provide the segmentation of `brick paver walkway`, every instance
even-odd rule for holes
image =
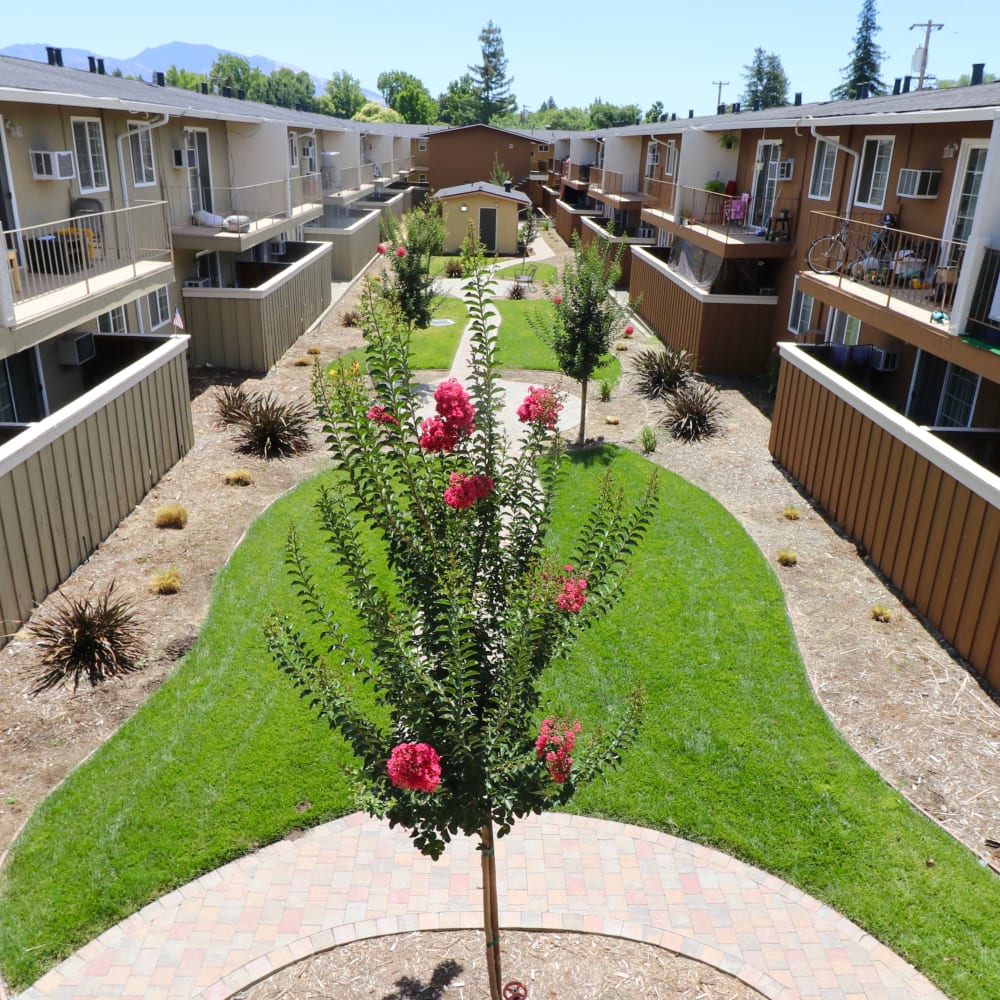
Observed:
[[[416,930],[476,928],[481,926],[480,868],[474,840],[457,840],[437,863],[417,854],[405,833],[356,813],[238,860],[156,901],[83,948],[23,994],[23,1000],[43,998],[145,1000],[173,997],[224,998],[299,958],[352,940]],[[920,974],[848,920],[780,880],[719,853],[655,831],[577,816],[550,814],[521,821],[498,845],[501,923],[506,928],[567,930],[619,936],[662,946],[730,972],[771,998],[816,1000],[908,1000],[945,997]]]

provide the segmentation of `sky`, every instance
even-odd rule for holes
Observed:
[[[550,95],[559,106],[588,106],[596,97],[613,104],[637,104],[644,113],[656,100],[679,117],[715,113],[721,80],[721,101],[740,100],[746,67],[758,46],[779,56],[790,83],[789,96],[801,91],[804,103],[828,99],[850,57],[862,1],[805,4],[802,0],[713,1],[707,8],[691,2],[614,3],[609,0],[576,0],[504,4],[471,0],[432,0],[411,4],[347,3],[331,0],[285,6],[274,2],[209,3],[175,0],[160,7],[116,0],[87,4],[74,0],[5,4],[0,47],[27,42],[88,49],[103,57],[128,58],[145,48],[174,41],[208,44],[246,55],[262,55],[322,77],[344,69],[373,91],[380,71],[400,69],[419,77],[435,97],[480,58],[479,32],[491,19],[501,30],[517,103],[535,111]],[[969,0],[919,5],[910,0],[877,0],[878,43],[884,51],[881,77],[891,88],[893,79],[910,73],[914,50],[924,42],[925,30],[910,25],[930,19],[945,26],[930,33],[928,73],[954,79],[980,61],[1000,77],[1000,61],[990,64],[990,48],[1000,36],[1000,4]]]

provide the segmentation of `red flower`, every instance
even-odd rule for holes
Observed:
[[[451,427],[438,417],[431,417],[422,421],[420,425],[421,436],[419,444],[425,451],[451,453],[457,444],[459,436],[458,431]]]
[[[387,766],[391,782],[395,787],[429,792],[433,792],[438,788],[441,778],[440,756],[434,748],[425,743],[402,743],[393,748]]]
[[[550,388],[529,386],[529,390],[524,400],[517,410],[518,419],[522,422],[539,424],[549,429],[555,429],[559,413],[563,408],[563,404],[560,399],[560,394]]]
[[[375,423],[386,424],[394,424],[398,425],[399,421],[390,413],[384,405],[373,405],[367,412],[367,417]]]
[[[558,294],[554,296],[552,300],[555,305],[560,305],[563,301],[563,296]]]
[[[439,383],[434,395],[437,414],[453,428],[462,433],[470,433],[474,428],[475,410],[470,401],[470,396],[456,379],[452,378]]]
[[[403,246],[398,246],[395,251],[397,258],[401,258],[406,256],[407,252],[406,248]]]
[[[586,592],[587,582],[585,578],[572,579],[573,565],[566,565],[564,569],[568,575],[563,580],[563,589],[556,598],[556,602],[559,608],[565,611],[578,612],[586,601]]]
[[[377,250],[378,254],[383,255],[387,252],[387,248],[385,244],[379,243],[377,246]]]
[[[543,722],[535,745],[537,758],[545,760],[550,776],[557,783],[564,783],[569,775],[573,760],[570,755],[574,747],[576,737],[581,731],[581,726],[578,720],[571,724],[567,722],[557,722],[551,718],[546,718]]]
[[[470,476],[456,472],[450,474],[450,485],[444,492],[444,501],[451,507],[455,509],[465,509],[472,506],[475,502],[488,496],[494,489],[494,480],[489,476],[477,474]]]
[[[623,332],[625,337],[632,337],[634,331],[634,327],[630,324],[626,325]]]

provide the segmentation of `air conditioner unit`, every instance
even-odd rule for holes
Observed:
[[[897,351],[887,349],[873,346],[871,350],[871,368],[876,371],[885,372],[893,372],[898,370],[899,362],[899,356]]]
[[[269,248],[269,252],[272,257],[276,256],[280,257],[285,255],[286,251],[286,242],[282,240],[270,242]]]
[[[794,172],[794,158],[777,162],[777,168],[776,179],[780,181],[791,180]]]
[[[197,164],[195,148],[175,148],[172,150],[173,164],[174,168],[181,169],[187,169],[194,168]]]
[[[72,151],[61,151],[29,150],[32,168],[32,176],[36,179],[64,180],[75,178],[75,165]]]
[[[58,338],[58,356],[61,364],[69,366],[79,366],[92,359],[96,356],[96,347],[93,333],[87,332],[67,333]]]
[[[187,288],[208,288],[212,287],[212,278],[198,278],[196,279],[187,279],[183,281],[182,287]]]

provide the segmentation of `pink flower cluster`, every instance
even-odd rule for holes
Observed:
[[[455,378],[440,383],[435,392],[436,410],[437,416],[425,419],[420,426],[421,436],[419,445],[427,451],[440,452],[452,452],[461,437],[469,433],[474,429],[475,410],[468,394]]]
[[[383,243],[379,243],[377,246],[377,250],[378,254],[383,255],[387,252],[387,246]]]
[[[413,790],[432,792],[438,788],[441,780],[440,756],[434,748],[425,743],[402,743],[393,748],[386,766],[392,783],[395,787]]]
[[[556,598],[556,602],[561,610],[573,612],[578,612],[586,601],[586,594],[587,580],[583,578],[574,579],[572,575],[574,571],[573,566],[566,564],[563,569],[569,576],[564,577],[562,590]]]
[[[569,775],[573,761],[571,755],[577,735],[581,732],[581,726],[578,720],[571,725],[565,722],[557,722],[551,718],[546,718],[543,722],[535,745],[537,758],[545,760],[546,766],[552,779],[559,784],[563,784]]]
[[[494,482],[492,478],[486,475],[476,474],[469,476],[462,473],[452,472],[450,476],[450,485],[444,492],[444,501],[451,507],[455,509],[465,509],[472,506],[475,502],[488,496],[494,490]]]
[[[367,417],[375,423],[386,424],[394,424],[398,425],[399,421],[396,417],[392,415],[384,405],[373,405],[367,412]]]
[[[564,408],[557,392],[550,388],[529,386],[529,390],[522,404],[518,407],[517,414],[519,421],[529,423],[539,424],[549,429],[555,429],[559,412]]]

